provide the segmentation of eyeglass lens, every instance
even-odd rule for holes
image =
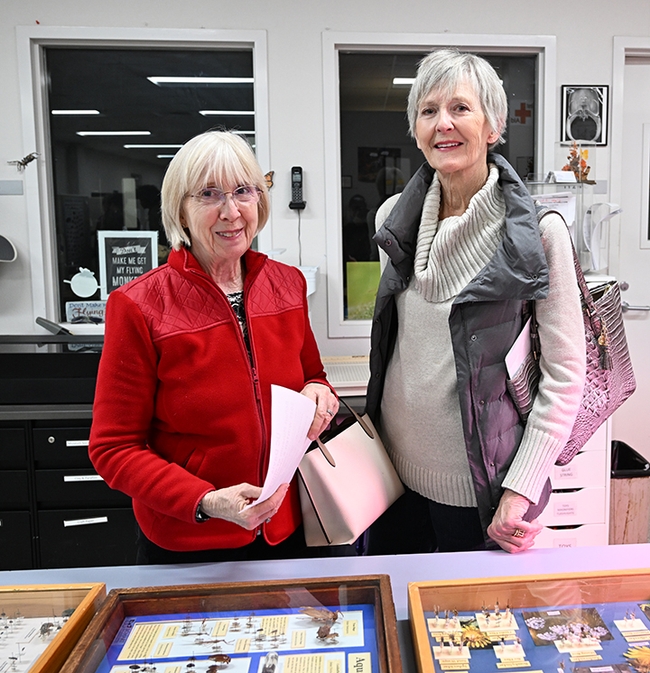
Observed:
[[[227,195],[230,194],[235,202],[240,203],[249,203],[259,200],[259,193],[256,187],[251,185],[243,185],[229,192],[225,192],[213,187],[203,189],[199,193],[194,196],[205,203],[212,204],[217,204],[222,206],[226,203]]]

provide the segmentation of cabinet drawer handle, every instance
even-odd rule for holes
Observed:
[[[64,475],[63,480],[65,483],[74,482],[105,481],[100,475],[96,474],[91,475]]]
[[[66,447],[88,447],[89,445],[89,441],[90,440],[87,439],[83,440],[66,440]]]
[[[102,517],[98,517],[81,519],[71,520],[64,520],[63,523],[64,527],[81,526],[96,524],[108,523],[108,517],[104,516]]]

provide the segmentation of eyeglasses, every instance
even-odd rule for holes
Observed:
[[[255,185],[242,185],[231,191],[227,192],[222,191],[214,187],[207,187],[194,194],[188,196],[196,199],[201,203],[205,205],[216,206],[220,208],[226,204],[227,196],[230,195],[235,203],[239,205],[249,204],[258,202],[260,198],[260,191]]]

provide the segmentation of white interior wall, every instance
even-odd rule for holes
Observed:
[[[322,64],[321,37],[324,31],[475,34],[557,35],[558,106],[560,84],[611,84],[613,36],[646,36],[650,34],[650,4],[645,0],[623,0],[614,7],[609,0],[594,0],[584,7],[557,0],[535,3],[524,0],[494,0],[488,4],[474,0],[457,0],[453,3],[381,0],[309,0],[262,3],[257,0],[241,0],[235,3],[218,0],[188,0],[182,3],[162,3],[146,0],[135,3],[124,0],[58,0],[0,0],[0,180],[23,179],[7,161],[19,159],[36,148],[23,146],[15,26],[56,26],[250,29],[267,31],[270,145],[270,165],[262,168],[275,170],[272,219],[273,247],[287,249],[281,260],[298,264],[297,214],[289,209],[289,167],[299,164],[304,168],[306,209],[302,214],[302,264],[325,268],[326,233],[324,223],[325,197]],[[16,262],[0,265],[0,333],[31,333],[33,329],[30,271],[31,255],[39,255],[41,250],[30,250],[27,223],[27,200],[24,196],[0,196],[0,233],[13,240],[20,254]],[[316,293],[312,298],[312,321],[324,355],[367,353],[367,339],[327,339],[326,283],[322,275]],[[595,178],[606,180],[609,176],[609,148],[599,149]]]

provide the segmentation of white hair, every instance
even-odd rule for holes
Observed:
[[[452,95],[461,82],[468,82],[473,86],[491,130],[498,134],[498,139],[490,145],[490,149],[505,142],[504,136],[508,109],[507,97],[502,82],[493,67],[484,59],[474,54],[462,52],[456,49],[439,49],[430,53],[419,63],[416,78],[410,90],[407,110],[411,135],[415,138],[415,127],[421,102],[433,89],[440,89]]]
[[[192,243],[182,223],[183,205],[186,197],[208,186],[254,185],[260,192],[260,199],[258,203],[258,233],[267,222],[270,210],[270,202],[265,178],[250,145],[241,137],[228,131],[208,131],[193,138],[183,145],[170,162],[163,180],[161,192],[161,209],[164,228],[171,246],[178,251],[184,244],[189,247]]]

